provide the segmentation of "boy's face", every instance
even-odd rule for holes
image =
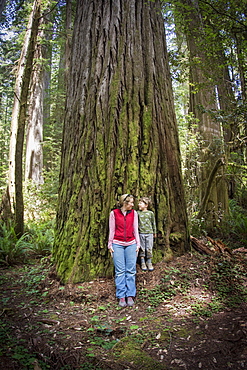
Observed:
[[[142,211],[147,209],[148,207],[148,206],[145,202],[141,201],[140,200],[138,204],[139,210],[141,210]]]

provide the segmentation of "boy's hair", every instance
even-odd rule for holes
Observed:
[[[139,201],[141,201],[145,203],[148,207],[151,207],[152,203],[150,198],[146,197],[141,197]]]

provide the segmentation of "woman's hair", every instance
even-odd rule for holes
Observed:
[[[138,200],[141,202],[143,202],[149,207],[153,206],[152,205],[151,199],[147,197],[142,197]]]
[[[134,197],[134,196],[130,194],[124,194],[120,196],[119,200],[119,204],[120,208],[124,203],[129,203],[130,200],[135,198]]]

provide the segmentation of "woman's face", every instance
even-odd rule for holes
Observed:
[[[129,198],[131,199],[127,202],[129,203],[124,203],[124,208],[127,210],[131,210],[133,208],[134,204],[134,199],[133,198]]]

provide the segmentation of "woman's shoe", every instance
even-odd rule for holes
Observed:
[[[125,298],[120,298],[119,301],[119,306],[122,307],[126,307],[127,305]]]
[[[132,297],[128,297],[127,300],[127,305],[129,306],[133,306],[134,305],[134,301]]]

